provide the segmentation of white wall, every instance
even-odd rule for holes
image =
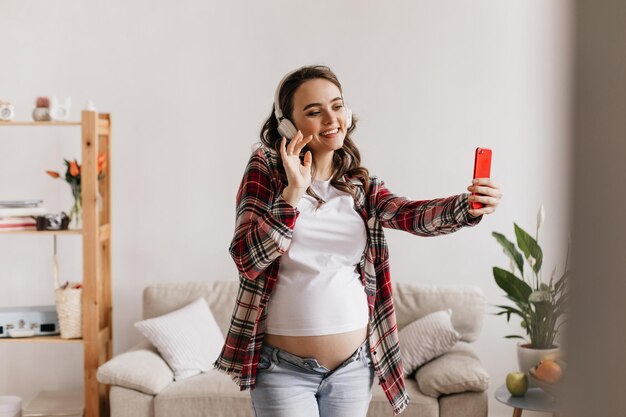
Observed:
[[[405,282],[480,285],[491,305],[507,302],[491,276],[491,267],[509,265],[490,232],[499,230],[513,239],[513,220],[534,234],[536,211],[543,202],[548,214],[539,240],[544,246],[546,276],[556,264],[562,271],[568,234],[569,156],[567,109],[569,74],[569,6],[567,1],[515,0],[500,3],[494,0],[418,2],[331,1],[127,2],[36,1],[23,3],[0,0],[0,26],[6,37],[1,55],[0,98],[13,102],[20,120],[29,119],[36,95],[73,96],[75,119],[88,98],[94,99],[99,110],[111,112],[113,121],[112,172],[112,227],[115,354],[124,350],[140,339],[132,324],[141,317],[141,290],[150,283],[168,281],[236,279],[236,271],[227,252],[234,225],[234,198],[251,146],[271,108],[275,85],[285,72],[303,64],[320,63],[333,67],[343,84],[347,101],[360,121],[355,137],[369,171],[382,177],[393,191],[419,200],[462,193],[470,182],[474,147],[487,146],[494,150],[492,177],[502,185],[504,197],[496,214],[485,217],[479,226],[437,239],[424,239],[393,231],[388,232],[394,280]],[[43,197],[51,211],[69,209],[69,187],[44,175],[46,169],[62,169],[62,159],[80,156],[76,128],[1,128],[0,133],[0,199]],[[0,391],[30,398],[39,390],[81,385],[81,346],[0,345]],[[51,238],[0,236],[0,306],[53,303],[51,272]],[[493,401],[493,393],[509,371],[516,370],[515,342],[502,337],[520,330],[516,322],[508,325],[504,318],[486,314],[482,335],[475,347],[491,377],[490,415],[509,415],[511,410]],[[62,274],[70,280],[80,275],[81,267],[71,256],[80,253],[80,239],[68,237],[61,240]]]

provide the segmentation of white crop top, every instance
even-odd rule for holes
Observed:
[[[300,200],[297,207],[299,213],[288,250],[281,257],[278,277],[267,307],[267,333],[281,335],[300,336],[321,335],[347,332],[367,326],[369,314],[366,295],[359,274],[355,269],[360,260],[366,245],[367,234],[363,218],[355,211],[353,196],[331,186],[329,181],[314,181],[311,188],[326,202],[320,208],[314,198],[306,194]]]

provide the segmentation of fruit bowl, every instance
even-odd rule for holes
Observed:
[[[556,383],[547,382],[537,378],[535,369],[534,367],[529,369],[529,376],[531,380],[535,383],[545,392],[554,397],[557,397],[560,391],[560,385],[558,382]]]

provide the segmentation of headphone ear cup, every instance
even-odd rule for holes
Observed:
[[[297,130],[290,120],[283,118],[279,124],[278,127],[278,131],[280,134],[288,139],[292,139],[296,134]]]
[[[352,125],[352,110],[346,107],[346,130],[350,128]]]

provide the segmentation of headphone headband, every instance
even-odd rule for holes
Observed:
[[[283,114],[281,109],[278,103],[279,103],[279,94],[282,87],[287,78],[302,68],[298,68],[298,69],[291,71],[284,76],[280,81],[278,85],[275,93],[274,106],[274,113],[279,123],[280,123],[283,118]]]

